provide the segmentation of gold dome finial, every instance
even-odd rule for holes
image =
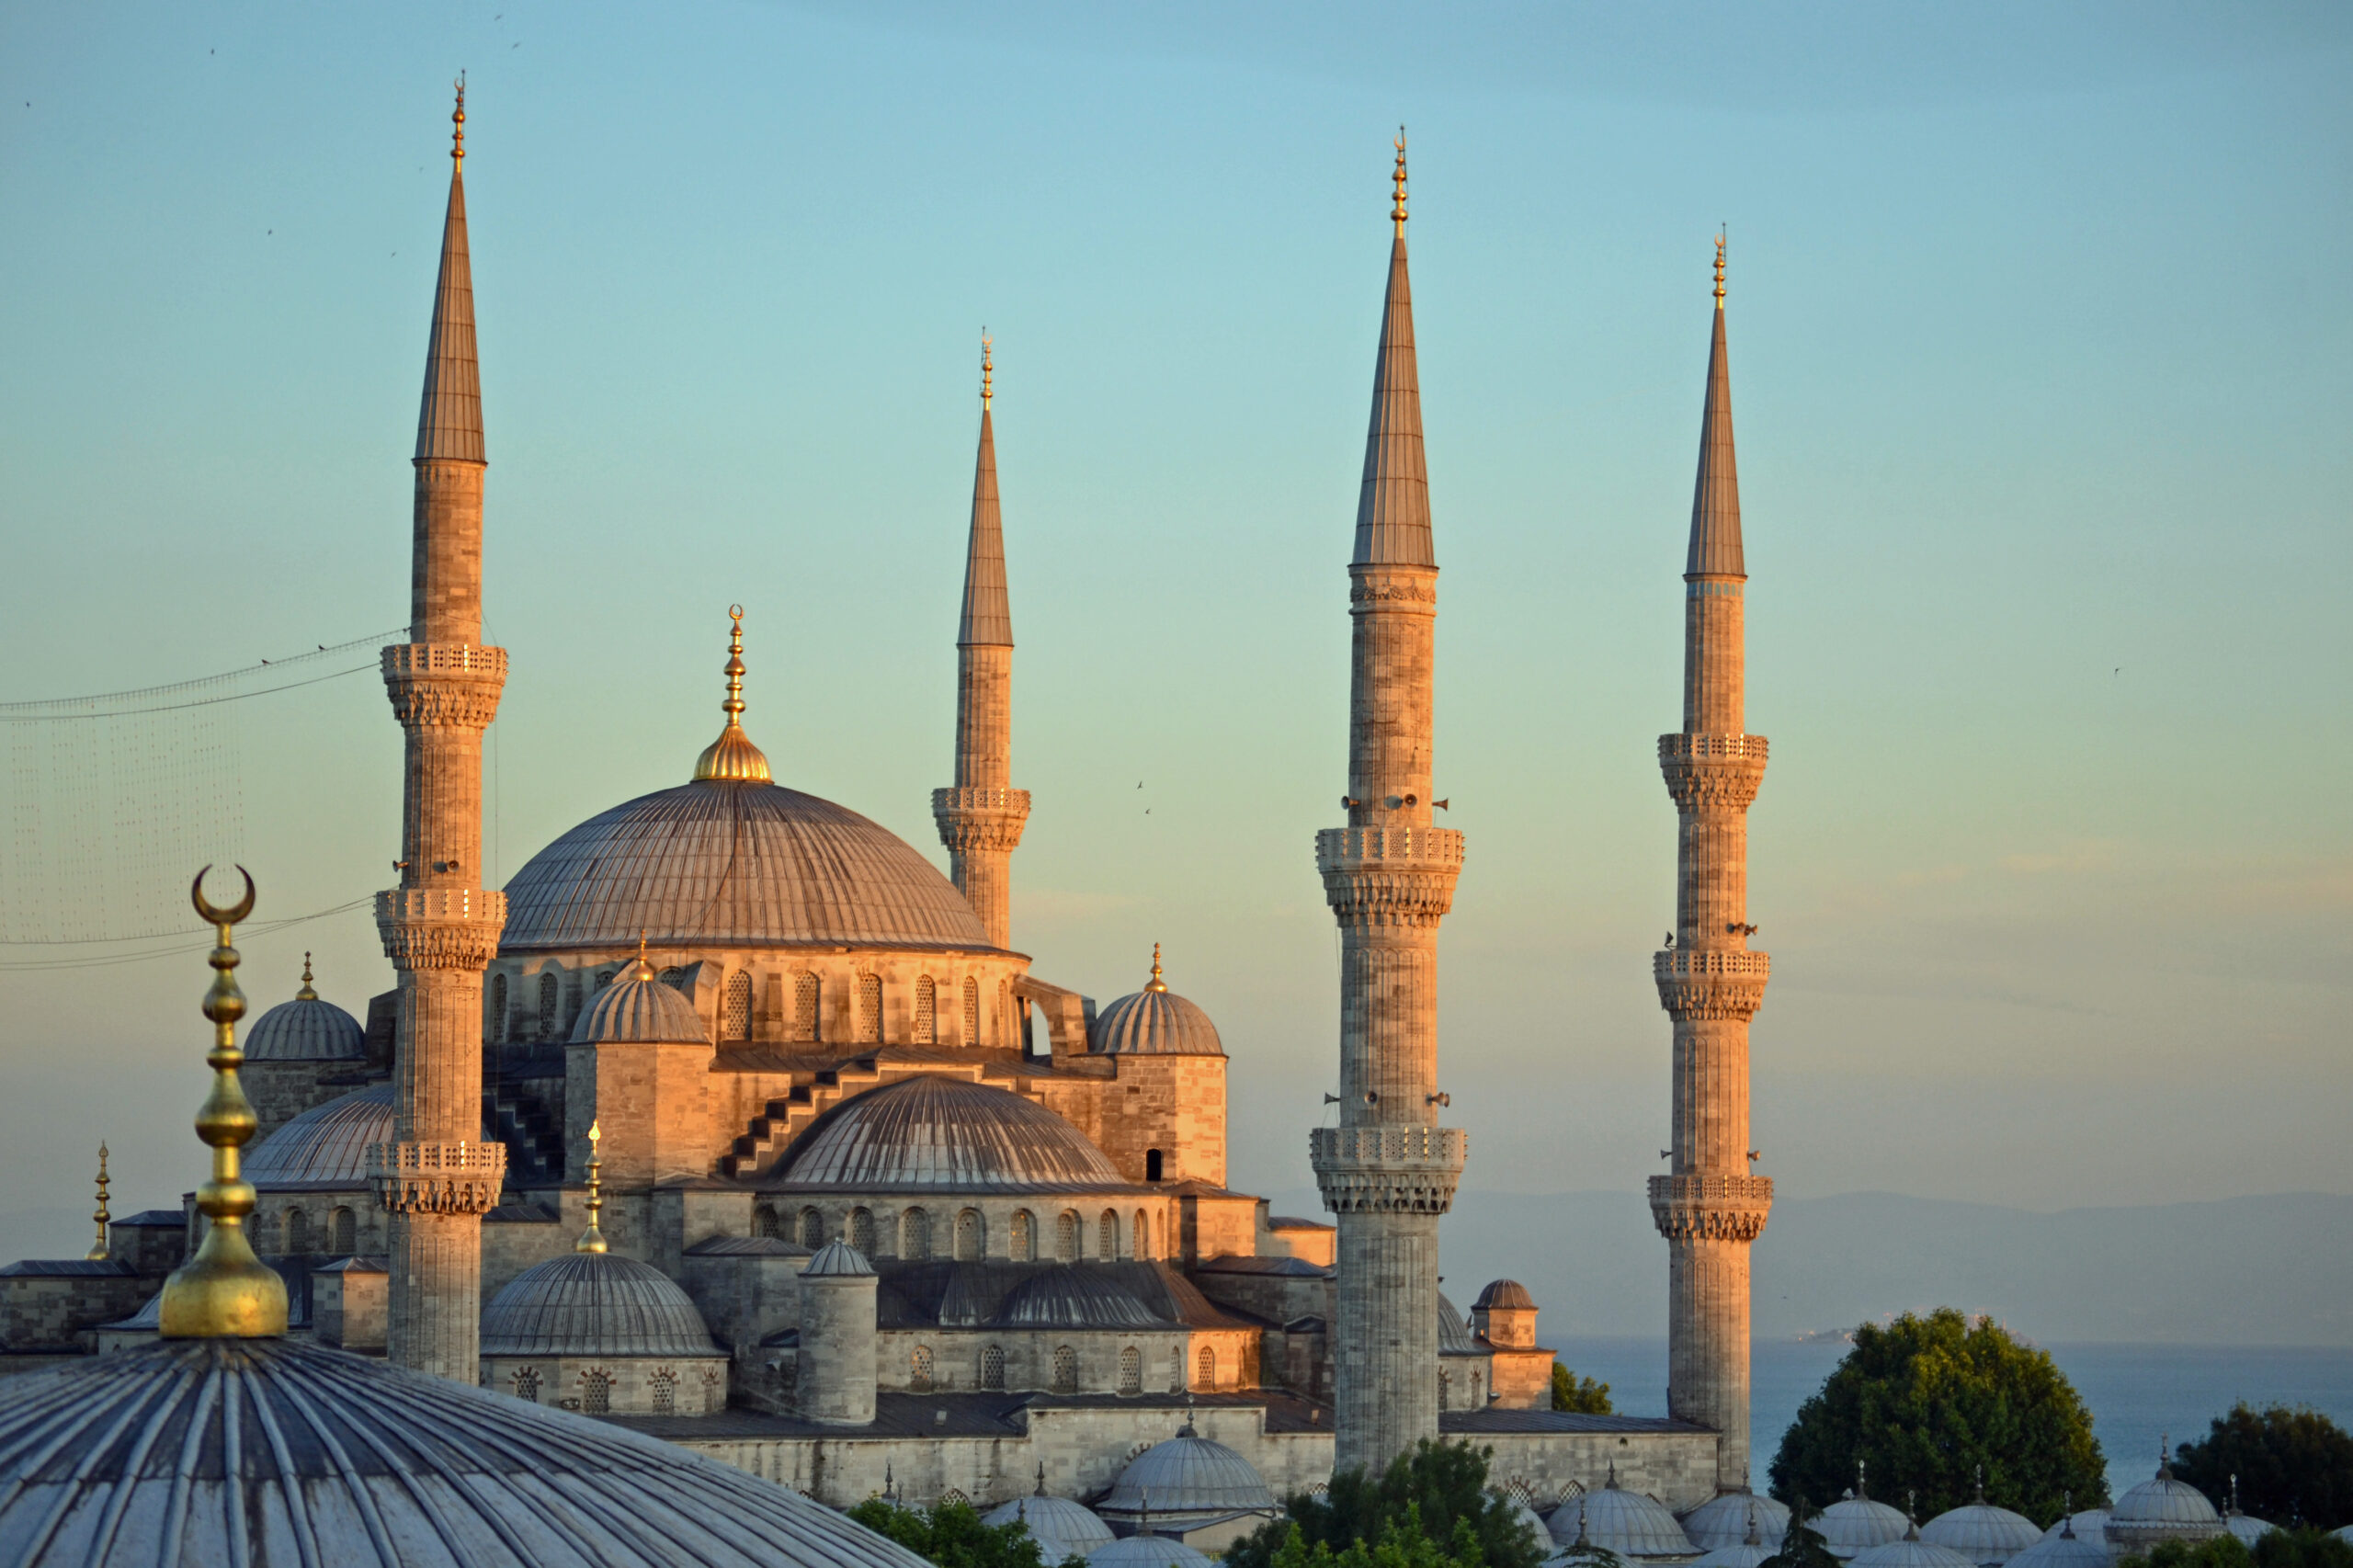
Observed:
[[[982,400],[984,412],[988,411],[991,405],[993,394],[993,362],[992,352],[993,341],[984,327],[983,338],[983,354]]]
[[[464,101],[466,86],[465,74],[462,71],[455,80],[456,106],[452,117],[454,129],[452,152],[453,172],[461,174],[465,152],[463,147]]]
[[[98,1168],[97,1179],[97,1205],[94,1216],[96,1233],[95,1243],[85,1256],[86,1260],[102,1261],[109,1257],[108,1229],[110,1218],[108,1204],[109,1179],[108,1170],[108,1150],[103,1140],[98,1152]]]
[[[608,1244],[599,1228],[598,1218],[602,1206],[600,1172],[602,1165],[597,1150],[601,1137],[600,1121],[593,1121],[587,1136],[592,1146],[586,1174],[587,1193],[585,1206],[588,1218],[587,1227],[575,1244],[575,1251],[585,1254],[602,1254],[608,1252]]]
[[[313,984],[312,952],[305,950],[301,986],[298,991],[296,999],[301,1001],[318,1001],[318,995]]]
[[[722,708],[727,717],[722,734],[700,755],[692,778],[699,781],[771,781],[772,774],[765,756],[747,738],[739,721],[746,708],[742,696],[745,667],[741,658],[743,607],[734,604],[729,611],[733,624],[729,660],[725,667],[729,688]]]
[[[1150,980],[1145,989],[1150,992],[1165,993],[1167,988],[1163,979],[1162,956],[1162,946],[1155,941]]]
[[[637,964],[630,978],[642,982],[649,982],[655,979],[655,973],[647,958],[647,932],[642,929]]]
[[[1727,233],[1721,230],[1715,241],[1714,281],[1713,293],[1717,310],[1722,310],[1725,294],[1725,258]]]
[[[1403,237],[1407,218],[1407,180],[1405,128],[1401,124],[1394,144],[1396,155],[1392,178],[1394,189],[1392,216],[1397,237]]]
[[[240,1151],[257,1132],[257,1118],[237,1078],[244,1056],[235,1040],[235,1024],[245,1013],[245,1002],[233,976],[241,958],[232,944],[233,926],[251,914],[256,900],[253,880],[240,866],[245,888],[242,901],[228,910],[218,909],[204,897],[202,884],[207,866],[191,885],[191,902],[198,915],[216,928],[217,943],[208,960],[217,975],[200,1008],[215,1027],[215,1043],[207,1059],[215,1073],[214,1085],[195,1119],[197,1134],[213,1152],[211,1177],[198,1189],[196,1205],[210,1223],[196,1256],[169,1277],[162,1291],[160,1330],[163,1338],[282,1336],[287,1330],[288,1302],[285,1280],[256,1256],[244,1232],[244,1219],[256,1207],[256,1189],[241,1176]]]

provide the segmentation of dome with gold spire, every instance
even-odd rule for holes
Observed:
[[[1171,992],[1163,978],[1160,945],[1155,942],[1149,983],[1142,991],[1117,999],[1100,1011],[1091,1034],[1093,1051],[1106,1054],[1224,1055],[1220,1036],[1207,1013],[1194,1003]]]

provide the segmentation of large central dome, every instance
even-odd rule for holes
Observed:
[[[642,933],[657,947],[834,945],[991,950],[994,944],[957,888],[915,849],[874,822],[835,803],[766,781],[713,778],[639,797],[574,827],[532,858],[507,884],[508,915],[501,947],[507,953],[633,946]]]
[[[767,1186],[795,1189],[996,1191],[1123,1188],[1127,1184],[1117,1169],[1070,1121],[1017,1094],[991,1085],[927,1074],[883,1085],[835,1107],[815,1120],[787,1153]]]

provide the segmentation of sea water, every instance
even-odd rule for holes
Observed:
[[[2353,1429],[2353,1349],[2077,1343],[2046,1346],[2091,1412],[2106,1460],[2112,1495],[2154,1475],[2161,1439],[2177,1443],[2205,1437],[2211,1420],[2243,1400],[2258,1407],[2279,1404],[2308,1406]],[[1752,1347],[1752,1449],[1756,1486],[1765,1489],[1767,1469],[1802,1403],[1815,1393],[1849,1348],[1843,1340],[1758,1341]],[[1609,1383],[1615,1410],[1628,1415],[1659,1415],[1665,1409],[1666,1356],[1663,1339],[1563,1336],[1557,1340],[1562,1365]]]

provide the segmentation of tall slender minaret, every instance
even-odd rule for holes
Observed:
[[[1660,765],[1680,816],[1677,927],[1670,948],[1654,955],[1654,978],[1673,1025],[1672,1173],[1649,1179],[1654,1221],[1669,1245],[1669,1414],[1721,1431],[1717,1482],[1723,1488],[1746,1486],[1749,1463],[1750,1377],[1750,1245],[1767,1222],[1772,1181],[1750,1175],[1748,1023],[1759,1006],[1770,969],[1767,954],[1749,949],[1746,908],[1746,814],[1766,770],[1767,741],[1744,731],[1744,567],[1724,326],[1723,241],[1716,243],[1713,329],[1687,565],[1683,729],[1658,739]]]
[[[1436,940],[1461,865],[1462,835],[1431,826],[1432,688],[1436,585],[1407,267],[1404,138],[1401,128],[1394,173],[1393,240],[1349,580],[1352,653],[1347,826],[1317,833],[1316,862],[1341,933],[1340,1124],[1311,1134],[1311,1160],[1324,1202],[1337,1216],[1337,1324],[1335,1330],[1336,1467],[1375,1472],[1438,1430],[1438,1223],[1449,1206],[1466,1155],[1464,1133],[1438,1126]]]
[[[1009,859],[1021,836],[1030,807],[1029,792],[1010,787],[1012,631],[1009,613],[993,435],[993,363],[990,340],[984,335],[981,416],[963,599],[958,636],[959,683],[954,786],[933,791],[932,805],[941,840],[950,854],[951,876],[998,949],[1009,947]]]
[[[506,910],[504,893],[482,888],[481,735],[494,717],[507,665],[505,650],[482,646],[482,517],[484,453],[462,176],[463,79],[454,117],[453,163],[415,459],[411,642],[382,650],[382,675],[406,744],[399,886],[377,895],[377,926],[398,977],[394,1065],[396,1143],[377,1147],[374,1178],[391,1215],[390,1359],[470,1383],[477,1381],[482,1213],[496,1202],[505,1166],[504,1144],[482,1140],[483,971],[495,953]]]

